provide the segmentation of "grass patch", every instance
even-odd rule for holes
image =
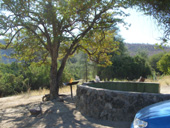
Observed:
[[[161,85],[159,86],[170,86],[170,75],[165,75],[157,77],[157,80],[150,79],[146,79],[146,82],[157,82]]]
[[[71,93],[70,86],[65,86],[59,89],[59,93],[69,93],[70,94]],[[72,87],[73,93],[76,92],[77,86],[78,85],[73,85]]]
[[[170,76],[164,76],[157,81],[159,82],[161,86],[170,86]]]
[[[42,95],[49,94],[49,89],[41,88],[38,90],[32,90],[28,89],[27,92],[23,92],[20,94],[17,95],[22,95],[26,97],[33,96],[37,96]]]
[[[48,94],[50,93],[49,89],[41,88],[38,90],[30,90],[30,89],[26,92],[20,93],[22,94],[18,94],[18,95],[22,95],[27,97],[30,96],[36,96]],[[66,93],[71,94],[70,87],[71,86],[63,86],[65,87],[61,87],[59,90],[59,94],[61,94]],[[77,85],[73,85],[72,87],[73,93],[74,95],[76,93]]]

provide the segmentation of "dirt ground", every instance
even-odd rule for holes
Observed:
[[[42,96],[30,96],[32,97],[24,96],[15,96],[3,98],[0,98],[0,128],[127,128],[131,125],[130,124],[129,122],[118,122],[102,120],[94,119],[81,114],[76,108],[74,102],[69,95],[67,95],[63,98],[65,98],[64,102],[50,101],[43,102],[41,108],[42,106],[42,114],[37,116],[32,116],[29,111],[29,109],[36,108],[40,104]]]
[[[24,95],[14,96],[10,97],[0,98],[0,128],[129,128],[130,126],[130,122],[118,122],[102,120],[91,118],[81,114],[76,108],[74,103],[74,99],[71,99],[70,95],[68,94],[64,97],[64,102],[50,101],[42,102],[42,96],[32,96]],[[41,102],[42,104],[42,114],[41,114],[37,116],[32,116],[29,111],[29,109],[36,109],[37,107]],[[170,91],[170,86],[163,86],[161,89],[161,93],[168,94]]]

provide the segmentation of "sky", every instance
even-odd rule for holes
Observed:
[[[121,25],[118,26],[120,30],[119,34],[121,35],[124,40],[125,43],[138,43],[153,44],[160,43],[162,42],[158,39],[163,36],[163,30],[162,30],[157,26],[156,21],[153,17],[144,15],[143,12],[136,11],[135,9],[128,9],[124,12],[129,13],[130,13],[130,16],[127,17],[123,20],[126,22],[132,25],[128,28],[128,30]],[[1,35],[0,38],[1,39],[2,39]]]
[[[136,11],[135,9],[127,9],[126,13],[130,13],[130,16],[127,17],[123,20],[126,22],[132,25],[130,26],[127,31],[123,26],[119,25],[120,31],[119,35],[120,34],[124,40],[125,43],[137,43],[154,44],[162,42],[158,39],[163,36],[163,30],[160,29],[157,24],[155,19],[153,17],[144,15],[143,12]]]

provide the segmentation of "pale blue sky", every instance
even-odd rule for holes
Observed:
[[[120,35],[124,38],[124,42],[129,43],[143,43],[154,44],[162,42],[158,39],[163,36],[163,32],[157,25],[156,21],[153,17],[144,15],[143,12],[136,11],[135,9],[129,9],[125,12],[128,13],[132,14],[131,15],[125,18],[125,22],[130,23],[131,25],[127,31],[124,27],[120,26]]]

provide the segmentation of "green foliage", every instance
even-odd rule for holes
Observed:
[[[119,50],[119,54],[118,56],[115,52],[111,53],[112,55],[111,62],[112,60],[112,65],[107,67],[99,67],[98,70],[98,75],[99,75],[101,79],[108,80],[112,80],[116,78],[117,79],[126,79],[130,80],[137,79],[141,76],[146,77],[146,76],[151,74],[151,69],[146,59],[141,56],[141,54],[137,56],[132,57],[127,55],[127,50],[123,41],[121,38],[115,39],[118,40],[120,42],[118,52]]]
[[[165,53],[159,61],[158,61],[157,65],[160,71],[161,71],[165,74],[170,74],[170,53],[166,53],[166,55]]]
[[[132,57],[130,56],[115,56],[112,60],[112,66],[105,68],[100,69],[99,71],[99,75],[101,78],[102,79],[115,79],[113,78],[122,79],[126,79],[130,80],[137,79],[141,76],[146,77],[149,75],[151,75],[151,69],[149,65],[145,59],[139,56]]]
[[[40,87],[49,88],[49,76],[48,71],[49,73],[50,67],[48,65],[44,65],[38,66],[40,67],[33,65],[29,65],[31,66],[27,67],[26,72],[24,72],[27,79],[27,81],[31,89],[39,89]]]
[[[24,84],[24,79],[22,75],[16,76],[14,74],[6,73],[2,75],[1,73],[0,82],[0,90],[1,94],[0,94],[1,96],[5,96],[19,93],[22,91],[26,91],[27,90],[27,86],[28,85]]]
[[[35,90],[41,88],[49,88],[49,73],[50,67],[49,65],[45,65],[37,66],[37,64],[27,65],[20,63],[13,62],[10,64],[0,64],[0,96],[6,96],[16,94],[18,93],[27,91],[29,89]],[[60,81],[60,85],[61,87],[63,82],[68,82],[71,77],[69,73],[70,72],[64,71],[61,82]]]
[[[160,74],[162,74],[162,73],[157,66],[157,63],[162,57],[165,53],[161,52],[163,53],[159,53],[154,55],[149,58],[149,62],[153,70]]]
[[[137,55],[142,57],[143,58],[148,59],[148,52],[144,50],[139,49],[137,53]]]
[[[66,67],[65,71],[69,72],[70,73],[72,78],[77,79],[82,79],[86,81],[89,80],[93,80],[95,78],[96,72],[96,67],[97,67],[96,63],[93,62],[89,60],[87,54],[86,54],[82,52],[81,52],[77,54],[73,56],[73,57],[69,59],[67,64]]]
[[[100,32],[90,33],[91,34],[86,36],[88,37],[84,37],[86,38],[80,42],[81,46],[82,46],[81,49],[89,56],[90,60],[96,63],[102,65],[100,66],[104,66],[111,65],[112,64],[110,60],[112,56],[110,53],[115,52],[115,53],[118,52],[119,46],[119,41],[114,40],[115,34],[115,30],[107,30],[109,31],[104,31]]]

